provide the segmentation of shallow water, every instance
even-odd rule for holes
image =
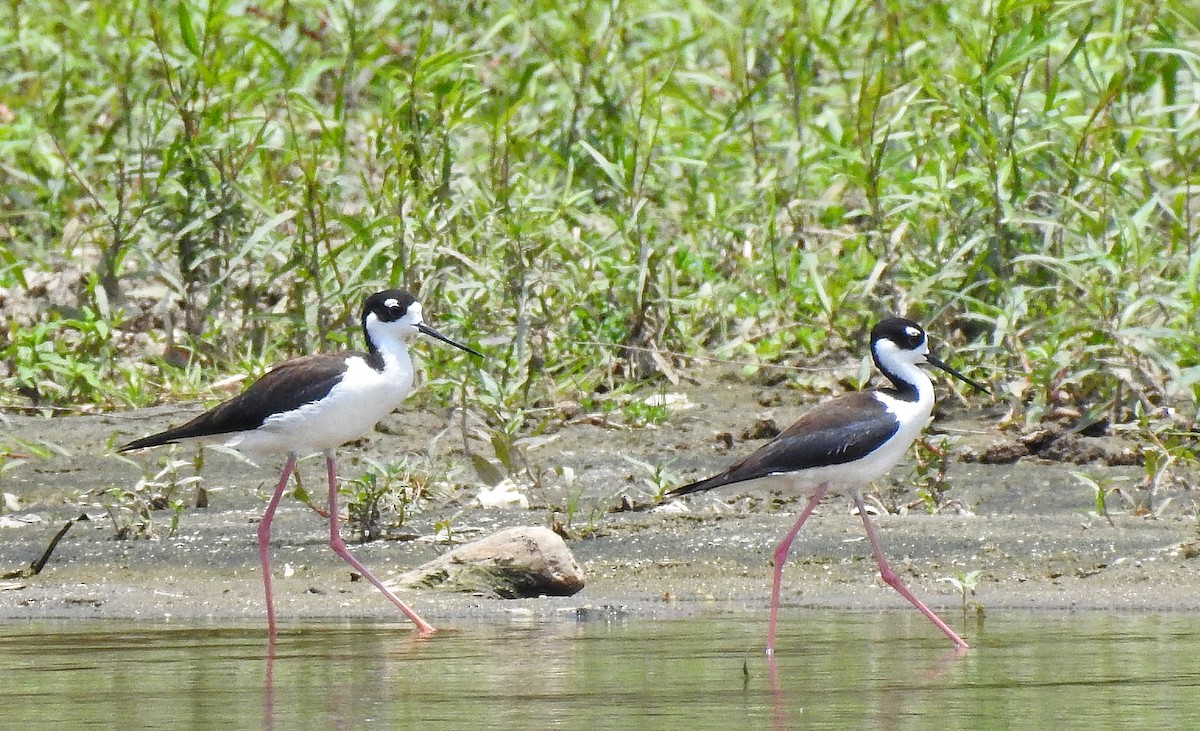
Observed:
[[[0,728],[415,728],[580,729],[937,728],[1200,728],[1200,623],[1186,614],[1006,614],[966,628],[974,649],[960,655],[918,615],[791,612],[782,616],[774,670],[761,651],[765,624],[760,618],[644,619],[494,625],[469,623],[420,641],[399,624],[306,624],[282,629],[273,661],[268,660],[263,628],[116,622],[8,622],[0,628]]]

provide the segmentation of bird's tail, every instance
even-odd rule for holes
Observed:
[[[181,439],[198,436],[190,423],[131,441],[116,450],[122,453],[140,449],[178,443]]]
[[[177,443],[178,439],[164,438],[164,434],[160,434],[152,435],[132,441],[118,448],[117,451],[122,453],[136,450],[168,444]]]
[[[723,473],[718,475],[672,489],[663,495],[664,500],[672,500],[685,495],[717,488],[730,483],[725,479],[727,474]]]

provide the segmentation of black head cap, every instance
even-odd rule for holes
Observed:
[[[366,299],[362,316],[364,327],[369,314],[374,313],[379,320],[385,322],[392,322],[400,319],[408,314],[410,306],[418,301],[409,292],[398,289],[391,289],[375,293]]]
[[[872,330],[871,335],[872,344],[882,340],[889,340],[902,350],[917,350],[926,340],[926,333],[919,324],[909,319],[897,317],[888,317],[877,323]]]
[[[889,341],[902,351],[908,351],[912,353],[920,353],[921,359],[911,361],[918,364],[927,363],[943,371],[985,393],[991,393],[983,385],[969,378],[932,355],[929,351],[927,336],[924,330],[916,322],[904,318],[890,317],[881,321],[873,328],[871,336],[872,356],[878,368],[900,388],[902,383],[881,360],[878,349],[878,342]]]

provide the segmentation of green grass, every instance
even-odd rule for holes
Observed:
[[[0,10],[0,281],[10,301],[27,291],[48,310],[11,316],[0,340],[5,405],[116,407],[197,394],[197,368],[226,373],[313,349],[342,347],[352,337],[363,293],[394,284],[418,292],[438,328],[488,349],[492,408],[510,424],[526,408],[654,377],[656,365],[643,348],[756,362],[800,362],[860,348],[864,332],[881,313],[902,312],[921,320],[970,375],[992,381],[1030,421],[1063,403],[1124,421],[1168,402],[1194,408],[1200,396],[1200,172],[1200,15],[1180,2],[1013,2],[832,0],[826,3],[505,2],[70,3],[22,0]],[[434,398],[470,401],[479,385],[468,370],[439,367],[454,354],[428,348]],[[169,348],[185,354],[186,369],[160,355]]]

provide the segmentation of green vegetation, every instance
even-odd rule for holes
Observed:
[[[962,617],[966,621],[969,611],[973,605],[976,615],[983,616],[983,606],[970,600],[975,596],[977,584],[982,574],[982,570],[974,570],[969,572],[963,572],[951,577],[944,577],[938,580],[949,583],[954,589],[960,593]]]
[[[169,537],[174,535],[186,506],[180,494],[195,487],[197,505],[207,501],[200,474],[202,470],[203,450],[198,450],[194,461],[182,460],[170,455],[159,458],[160,469],[152,474],[148,473],[131,488],[115,487],[97,489],[84,495],[79,502],[90,502],[105,511],[109,517],[117,540]],[[154,512],[169,509],[171,514],[164,529],[155,519]],[[181,470],[191,466],[192,476],[182,476]]]
[[[1091,489],[1094,497],[1094,514],[1105,519],[1111,525],[1115,524],[1109,512],[1109,497],[1114,494],[1122,498],[1131,509],[1130,514],[1145,514],[1149,512],[1145,506],[1138,506],[1127,491],[1122,488],[1122,483],[1126,482],[1121,476],[1104,480],[1100,480],[1081,471],[1072,471],[1072,476],[1082,484]]]
[[[347,523],[362,541],[372,541],[384,537],[387,533],[403,526],[409,514],[418,510],[421,504],[433,496],[446,491],[440,484],[440,477],[409,463],[406,457],[393,464],[366,458],[367,470],[359,476],[344,483],[339,491],[346,497]]]
[[[351,340],[362,294],[388,284],[418,291],[439,328],[488,349],[490,379],[436,364],[455,355],[431,347],[432,399],[486,404],[488,428],[509,441],[542,428],[534,408],[651,378],[683,353],[756,363],[805,361],[857,345],[878,314],[902,311],[924,322],[971,376],[992,380],[1024,419],[1037,420],[1063,404],[1123,422],[1169,402],[1194,411],[1200,395],[1200,172],[1200,22],[1191,3],[1038,1],[750,2],[286,2],[68,3],[22,0],[0,10],[0,273],[7,327],[0,334],[0,404],[115,407],[196,395],[201,368],[228,372]]]
[[[934,514],[946,505],[949,499],[947,495],[950,489],[947,477],[950,449],[947,439],[943,438],[936,445],[925,439],[918,439],[914,445],[915,461],[911,481],[920,505],[927,513]]]

